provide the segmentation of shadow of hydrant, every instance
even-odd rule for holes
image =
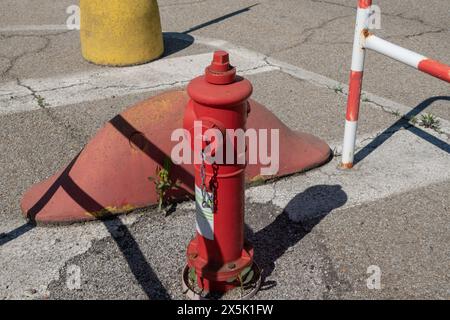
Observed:
[[[309,188],[295,196],[288,204],[281,214],[270,224],[259,231],[255,233],[247,226],[246,232],[249,240],[253,243],[256,252],[257,262],[263,270],[263,278],[270,276],[274,269],[275,263],[288,249],[296,244],[306,235],[327,215],[333,210],[342,206],[347,202],[348,197],[340,185],[318,185]],[[265,283],[264,287],[266,289],[275,285],[275,283]]]

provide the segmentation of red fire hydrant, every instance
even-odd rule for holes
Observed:
[[[253,247],[244,241],[244,217],[245,187],[244,172],[246,165],[245,161],[231,163],[212,163],[208,162],[204,153],[208,142],[202,137],[208,129],[215,128],[225,135],[228,128],[245,130],[247,116],[250,111],[248,99],[252,93],[252,86],[249,81],[236,75],[236,69],[230,65],[228,52],[216,51],[211,65],[206,68],[205,75],[196,78],[191,81],[187,89],[190,99],[186,111],[184,121],[184,128],[190,132],[192,146],[194,153],[200,160],[195,165],[195,187],[197,235],[189,244],[187,250],[187,263],[190,269],[195,269],[198,286],[206,292],[225,292],[240,285],[239,276],[243,270],[247,269],[253,265]],[[239,157],[238,147],[234,146],[228,150],[234,150],[232,157],[235,161]],[[221,144],[217,144],[209,151],[210,155],[214,155],[219,147],[226,148]],[[224,135],[222,143],[237,143],[234,138],[227,139]],[[201,138],[200,150],[196,150],[194,141]],[[194,125],[201,122],[201,131],[194,130]],[[223,159],[227,158],[224,151]]]

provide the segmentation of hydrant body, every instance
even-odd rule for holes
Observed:
[[[245,131],[246,122],[249,111],[248,99],[252,92],[252,86],[249,81],[236,76],[236,69],[230,65],[228,53],[218,50],[214,55],[213,63],[206,70],[206,74],[191,81],[187,89],[190,98],[184,118],[184,127],[189,133],[195,160],[195,187],[197,234],[187,247],[187,266],[195,269],[198,286],[207,292],[224,292],[239,285],[238,276],[246,268],[253,264],[253,248],[244,240],[244,228],[245,178],[244,173],[247,162],[237,161],[238,155],[237,141],[234,136],[227,136],[229,129]],[[222,141],[210,148],[209,153],[205,155],[208,143],[203,137],[209,128],[222,132]],[[219,147],[223,152],[223,163],[207,161],[204,157],[217,155]],[[227,162],[227,150],[232,152],[232,163]],[[225,147],[226,143],[232,143],[232,148]],[[196,143],[200,139],[200,143]]]

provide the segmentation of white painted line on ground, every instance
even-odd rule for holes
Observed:
[[[446,151],[424,142],[421,138],[406,130],[400,130],[391,137],[375,150],[352,170],[341,170],[337,169],[340,159],[336,158],[330,163],[322,168],[311,171],[301,175],[283,179],[273,184],[255,187],[247,190],[247,195],[253,203],[267,203],[271,202],[281,208],[287,208],[290,218],[296,221],[304,221],[322,215],[320,204],[334,199],[326,199],[327,195],[311,195],[311,201],[305,201],[298,205],[303,207],[296,207],[292,200],[299,194],[311,187],[319,185],[339,185],[347,195],[347,202],[339,209],[344,209],[379,200],[433,184],[450,180],[449,138],[441,145]],[[372,141],[366,141],[365,146]]]
[[[209,65],[212,58],[211,53],[158,60],[152,63],[139,66],[120,68],[105,68],[72,74],[40,79],[23,79],[20,83],[14,82],[3,84],[0,88],[0,115],[36,110],[40,108],[36,100],[37,96],[41,97],[49,107],[59,107],[78,103],[128,95],[157,90],[162,90],[186,85],[193,78],[204,73],[205,66]],[[230,51],[233,65],[238,66],[238,72],[243,75],[253,74],[278,70],[277,67],[270,66],[256,55],[247,51],[236,48]]]
[[[60,278],[59,270],[64,267],[65,263],[72,258],[88,251],[93,241],[102,239],[111,235],[108,229],[117,229],[113,227],[107,229],[103,222],[94,222],[87,224],[80,224],[63,228],[34,228],[21,236],[18,241],[10,241],[0,247],[0,267],[2,271],[0,278],[0,299],[46,299],[48,294],[47,287],[53,280]],[[119,218],[125,226],[131,225],[138,219],[139,215],[124,215]],[[7,231],[2,222],[0,232]],[[112,221],[111,225],[119,227],[119,223]],[[30,295],[28,290],[37,290],[34,294]],[[8,231],[15,229],[11,227]]]

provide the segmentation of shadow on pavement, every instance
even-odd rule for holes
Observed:
[[[209,21],[195,26],[185,31],[180,33],[176,32],[163,32],[164,46],[164,52],[162,57],[167,57],[186,48],[190,46],[194,43],[194,39],[189,33],[196,31],[214,24],[216,24],[230,18],[248,11],[253,7],[259,5],[259,3],[255,4],[233,12],[227,14]]]
[[[116,219],[103,221],[104,224],[114,240],[127,262],[129,267],[135,278],[149,299],[156,300],[170,300],[171,298],[157,276],[152,269],[127,226],[122,223],[120,219]]]
[[[162,57],[167,57],[173,54],[185,49],[190,46],[194,43],[194,38],[188,34],[171,32],[164,32],[163,34],[164,46],[164,52]]]
[[[409,119],[418,115],[434,102],[439,100],[450,101],[450,96],[436,96],[425,100],[422,102],[409,112],[402,118],[397,121],[367,145],[355,154],[354,159],[354,165],[363,160],[401,129],[405,129],[442,150],[450,154],[450,145],[444,141],[430,134],[425,131],[410,124],[407,119]]]
[[[115,217],[113,213],[109,211],[83,190],[70,176],[70,172],[77,161],[79,153],[65,169],[39,200],[27,212],[27,217],[34,223],[36,217],[52,198],[58,189],[61,188],[78,204],[84,209],[102,220],[121,251],[129,266],[131,271],[143,290],[150,299],[170,299],[170,296],[147,261],[134,238],[128,229],[119,219],[115,218],[113,223],[107,220]],[[165,154],[148,140],[142,136],[139,136],[139,141],[132,140],[132,142],[154,160],[160,163],[163,161]],[[128,138],[138,131],[124,119],[119,115],[110,121],[113,126],[122,134]],[[186,177],[193,183],[194,179],[189,173],[183,171]],[[122,234],[119,238],[115,229],[119,229]],[[153,148],[145,148],[150,144]]]
[[[11,241],[16,239],[37,226],[33,223],[26,223],[22,225],[13,230],[6,233],[1,233],[0,236],[0,246],[1,246]]]
[[[209,21],[195,26],[183,32],[185,34],[187,34],[198,30],[214,24],[218,23],[235,16],[243,13],[246,12],[250,11],[251,8],[256,6],[260,4],[258,3],[255,4],[238,10],[227,14]]]
[[[255,258],[257,263],[263,270],[263,279],[269,277],[272,273],[275,267],[275,262],[291,247],[295,245],[305,236],[326,216],[333,210],[342,206],[347,202],[348,198],[340,185],[318,185],[309,188],[295,196],[288,204],[281,214],[276,217],[275,221],[261,230],[255,233],[247,226],[246,232],[248,239],[255,247]],[[267,290],[276,285],[276,282],[270,281],[264,281],[262,289]]]

